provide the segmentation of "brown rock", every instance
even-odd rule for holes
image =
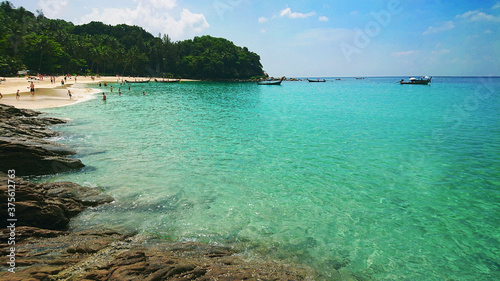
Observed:
[[[102,204],[109,203],[113,202],[114,200],[111,196],[102,194],[96,190],[87,187],[83,187],[77,184],[70,182],[58,182],[56,183],[47,183],[43,184],[43,188],[47,190],[47,196],[53,197],[62,198],[72,199],[80,203],[85,206],[97,206]]]
[[[65,157],[71,154],[76,154],[66,149],[62,149],[59,145],[54,144],[50,145],[46,143],[42,144],[38,143],[24,141],[18,138],[0,138],[0,169],[4,171],[13,169],[16,170],[16,175],[20,176],[33,175],[40,175],[63,172],[84,167],[80,160]]]
[[[46,205],[41,202],[31,201],[26,202],[17,202],[16,207],[16,217],[18,220],[18,225],[22,225],[31,226],[50,229],[63,229],[68,225],[69,221],[69,217],[67,217],[63,209],[58,206],[54,204],[48,204]]]
[[[15,178],[15,218],[18,220],[16,226],[30,226],[55,230],[61,230],[66,228],[69,222],[70,218],[78,214],[87,206],[95,206],[113,201],[112,197],[100,194],[97,190],[68,182],[35,184],[24,181],[19,178]],[[5,176],[0,176],[0,211],[0,220],[6,221],[8,217],[7,209],[9,194],[8,182],[9,178]]]
[[[0,170],[5,171],[15,168],[17,176],[36,175],[40,175],[63,172],[84,167],[80,160],[67,157],[77,153],[59,144],[47,141],[42,138],[56,136],[57,133],[48,129],[47,126],[57,124],[65,123],[66,121],[55,118],[48,118],[38,117],[41,113],[36,111],[19,109],[13,107],[0,104]]]

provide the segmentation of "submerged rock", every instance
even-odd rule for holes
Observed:
[[[55,173],[84,167],[79,160],[67,157],[76,153],[63,146],[42,139],[57,135],[45,126],[66,122],[59,119],[37,117],[42,113],[30,110],[24,110],[0,104],[0,210],[0,220],[6,222],[9,217],[8,211],[9,198],[15,198],[15,228],[14,232],[4,231],[0,232],[0,280],[201,280],[312,280],[310,270],[269,261],[247,261],[229,248],[190,242],[184,243],[178,242],[172,243],[134,234],[124,234],[111,230],[72,232],[65,231],[71,218],[77,215],[86,208],[112,202],[114,198],[100,193],[96,190],[69,182],[47,183],[36,184],[22,180],[19,176]],[[15,273],[9,272],[9,264],[13,246],[8,243],[15,233]],[[4,172],[12,169],[16,171],[15,185],[11,182]],[[15,197],[8,193],[15,188]]]
[[[17,280],[10,278],[14,277],[18,280],[173,280],[312,280],[311,273],[306,269],[274,262],[253,260],[247,261],[226,247],[208,245],[200,243],[189,242],[183,243],[179,242],[173,243],[155,240],[148,241],[147,237],[139,235],[125,235],[112,231],[92,231],[74,233],[60,232],[51,233],[42,237],[34,237],[17,244],[19,267],[15,274],[8,272],[0,273],[0,280]],[[45,233],[24,227],[19,227],[19,232]],[[7,248],[3,248],[0,263],[5,264],[6,260]]]

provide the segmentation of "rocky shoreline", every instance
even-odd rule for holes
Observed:
[[[63,172],[84,167],[83,163],[80,160],[68,157],[77,153],[55,142],[46,141],[46,138],[57,136],[57,133],[47,128],[47,126],[66,123],[66,121],[61,119],[46,117],[39,117],[41,112],[25,109],[19,109],[12,106],[0,104],[0,171],[15,170],[17,176],[42,175]]]
[[[45,140],[58,134],[46,127],[51,125],[65,123],[64,120],[39,116],[40,112],[15,108],[0,104],[0,220],[5,223],[0,236],[0,280],[197,280],[313,280],[313,275],[309,269],[272,261],[256,260],[248,261],[227,247],[188,242],[167,242],[135,233],[124,233],[107,229],[96,231],[68,232],[69,220],[87,208],[112,203],[114,199],[95,189],[69,182],[47,183],[36,184],[22,180],[21,176],[42,175],[67,171],[84,167],[80,160],[69,157],[77,153],[61,145]]]

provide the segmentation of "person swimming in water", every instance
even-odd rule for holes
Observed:
[[[104,92],[101,94],[103,95],[102,100],[105,101],[106,101],[106,96]]]

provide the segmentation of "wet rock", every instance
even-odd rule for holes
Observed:
[[[161,280],[312,280],[312,273],[304,268],[287,265],[276,262],[253,259],[248,261],[236,254],[228,248],[191,242],[185,243],[178,242],[174,243],[152,239],[139,235],[122,235],[112,231],[89,231],[72,233],[68,232],[61,232],[47,233],[48,237],[34,237],[23,240],[16,245],[18,267],[15,276],[23,280]],[[0,272],[0,280],[11,280],[12,274],[8,272]],[[45,231],[24,227],[27,232],[44,234]],[[0,264],[6,264],[7,256],[3,254],[0,258]]]
[[[22,226],[30,226],[54,230],[61,230],[67,228],[70,218],[78,214],[87,207],[108,203],[113,201],[112,197],[105,195],[94,189],[69,182],[48,183],[36,184],[27,182],[17,177],[15,183],[15,216],[17,220],[17,225]],[[0,175],[0,209],[5,211],[0,212],[0,220],[6,221],[8,217],[7,209],[9,195],[8,178],[6,175]]]
[[[16,241],[19,242],[29,238],[46,238],[55,237],[66,234],[68,232],[63,231],[44,229],[35,227],[27,226],[18,226],[15,231],[16,235]],[[0,232],[0,241],[6,242],[9,236],[9,232]],[[8,245],[6,244],[0,244],[0,247]]]
[[[15,232],[22,235],[29,234],[33,235],[26,239],[20,239],[16,241],[16,273],[4,272],[0,272],[0,280],[53,280],[50,276],[56,276],[65,270],[81,263],[85,265],[85,261],[97,254],[98,252],[115,246],[109,246],[113,243],[123,243],[128,236],[118,234],[112,231],[94,231],[94,233],[84,232],[71,233],[63,231],[52,231],[31,227],[18,227]],[[7,264],[7,254],[3,254],[8,252],[10,246],[6,244],[0,246],[3,252],[0,257],[0,271],[4,271],[7,269],[1,267]],[[14,277],[19,279],[11,279]]]
[[[84,167],[83,163],[79,159],[67,158],[77,153],[59,144],[44,140],[44,138],[56,136],[58,134],[46,127],[50,125],[65,123],[67,121],[55,118],[39,117],[40,113],[32,110],[18,109],[13,107],[0,104],[0,170],[6,171],[15,168],[17,176],[40,175],[63,172]]]
[[[27,225],[36,227],[40,227],[50,229],[64,229],[68,225],[69,221],[69,217],[67,217],[64,211],[60,206],[53,204],[48,204],[46,205],[41,202],[28,201],[30,202],[18,202],[16,205],[16,213],[18,213],[17,218],[19,221],[19,225]]]
[[[66,156],[76,154],[55,144],[51,145],[46,143],[40,143],[36,144],[31,141],[31,143],[18,139],[13,138],[9,139],[5,138],[0,138],[0,169],[4,171],[12,169],[16,170],[16,174],[20,176],[33,175],[40,175],[63,172],[84,167],[83,163],[77,159],[68,158]]]
[[[107,203],[111,203],[114,199],[110,195],[101,194],[99,191],[70,182],[59,182],[55,183],[46,183],[41,185],[46,191],[46,195],[50,197],[63,198],[73,199],[78,202],[84,206],[96,206]]]
[[[42,114],[41,112],[25,109],[20,109],[10,106],[0,104],[0,136],[5,137],[35,137],[40,138],[53,136],[57,135],[57,133],[46,128],[46,126],[66,123],[66,121],[61,119],[49,117],[38,117]]]
[[[157,280],[306,280],[310,279],[310,275],[306,270],[273,262],[248,262],[225,248],[198,243],[160,243],[153,246],[147,245],[135,250],[127,251],[116,256],[110,264],[91,270],[82,276],[82,279],[91,280],[146,280],[150,281]],[[219,254],[211,257],[211,253]]]
[[[9,118],[13,116],[16,117],[32,117],[40,115],[42,113],[33,110],[27,109],[20,109],[13,106],[6,105],[2,104],[0,104],[0,118],[5,119],[5,118]]]

